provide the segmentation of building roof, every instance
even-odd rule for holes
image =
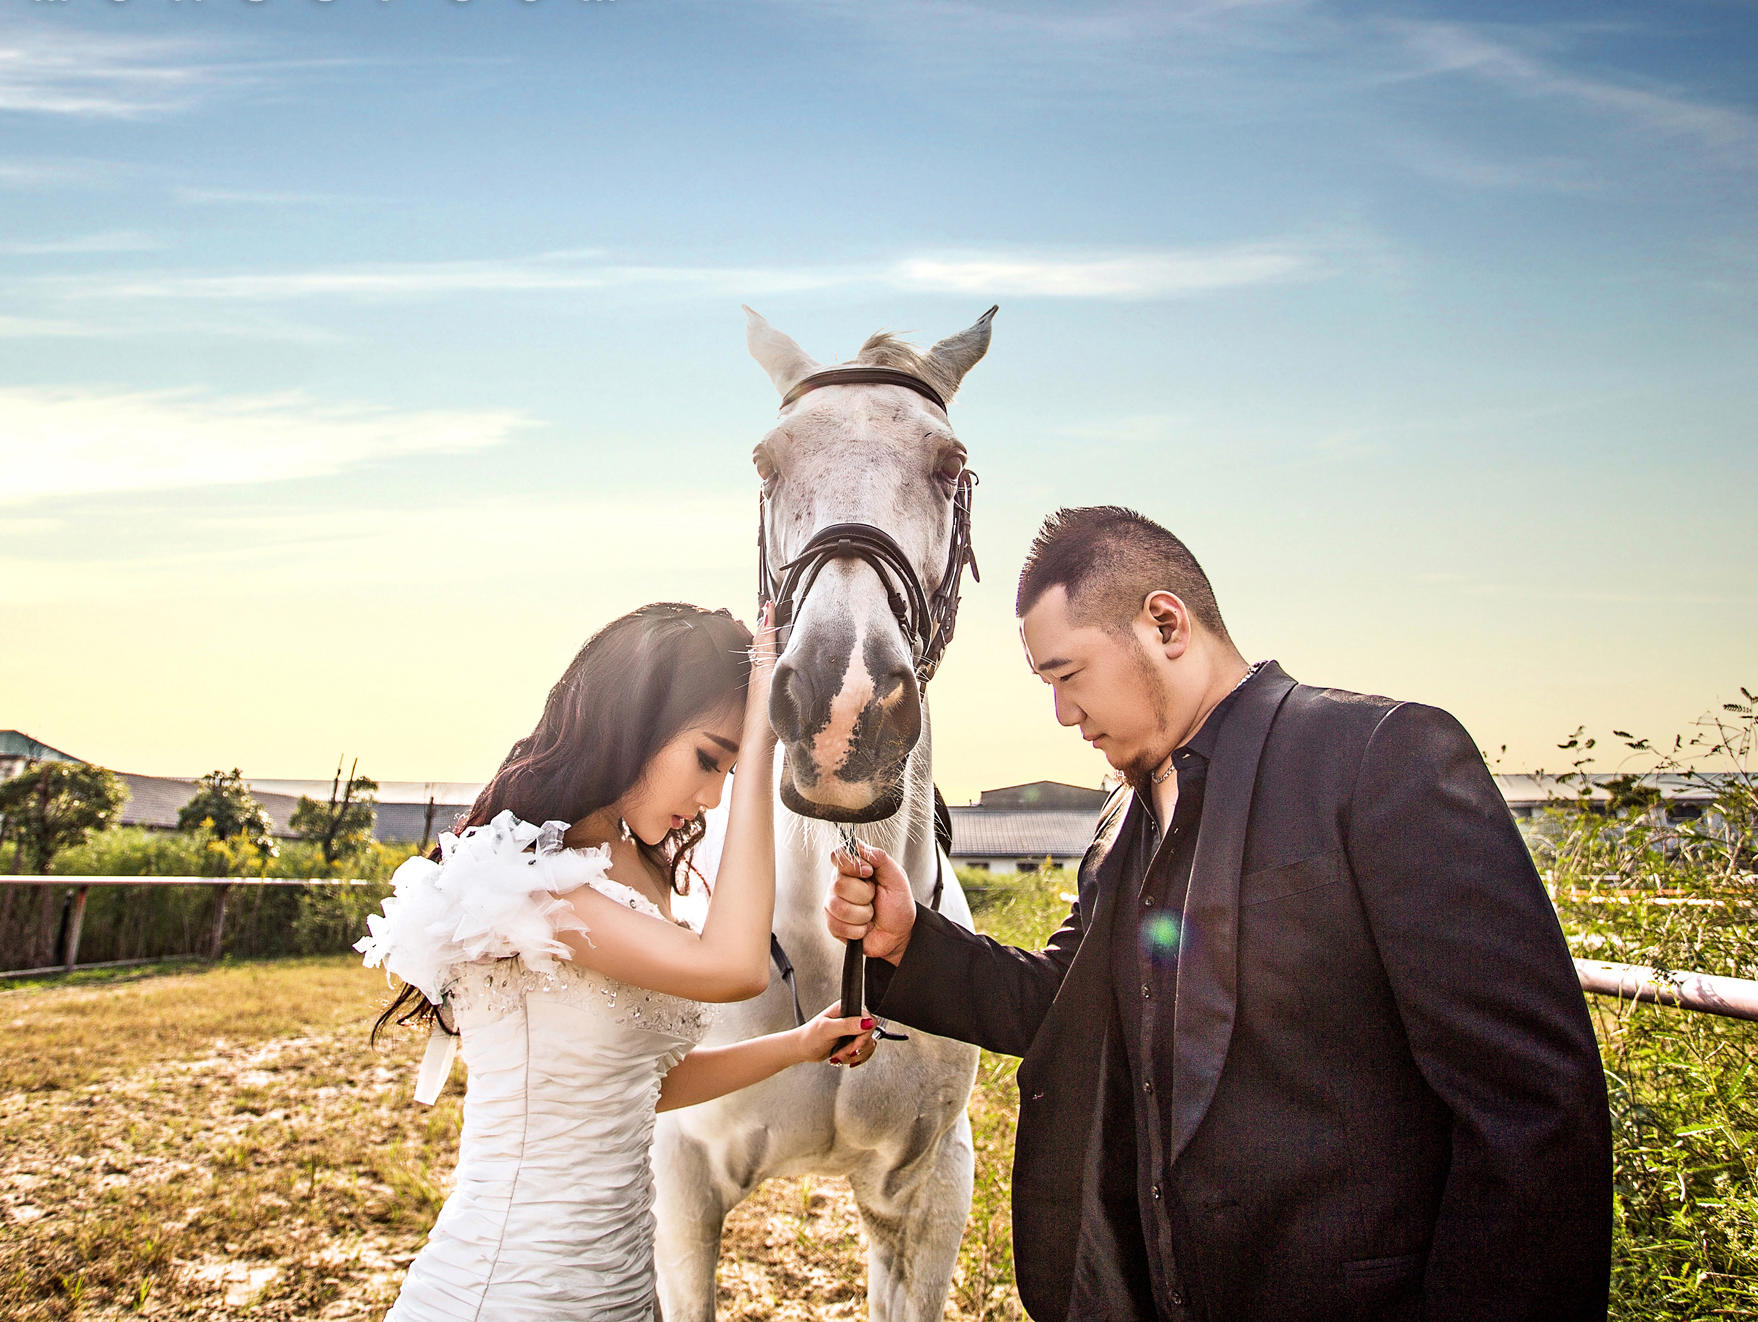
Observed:
[[[130,773],[115,773],[129,790],[129,798],[119,815],[119,825],[148,827],[158,829],[176,829],[179,810],[188,803],[198,789],[194,780],[147,776]],[[253,796],[263,808],[270,821],[272,834],[283,839],[292,837],[289,821],[298,797],[282,794],[259,793],[253,790]]]
[[[1504,799],[1512,808],[1578,805],[1584,794],[1581,776],[1543,773],[1496,774],[1495,779]],[[1649,773],[1636,776],[1640,784],[1656,788],[1665,802],[1707,802],[1716,796],[1719,786],[1729,773],[1706,772],[1689,775],[1674,773]],[[1611,799],[1609,784],[1622,779],[1622,773],[1590,773],[1586,776],[1588,800],[1595,803],[1605,803]]]
[[[469,807],[483,787],[480,783],[440,782],[379,781],[375,797],[380,804],[406,804],[424,807],[431,797],[438,806]],[[245,777],[253,793],[269,793],[297,797],[303,795],[328,803],[334,780],[268,779]]]
[[[436,802],[431,822],[428,824],[426,803],[380,803],[375,806],[375,837],[383,843],[416,843],[425,838],[431,843],[443,832],[452,830],[468,808],[467,804]]]
[[[980,791],[978,806],[990,810],[1090,810],[1095,813],[1102,808],[1109,796],[1109,791],[1052,781],[1037,781]]]
[[[952,855],[953,859],[998,857],[1041,858],[1047,855],[1060,858],[1081,856],[1091,842],[1098,817],[1097,811],[1028,809],[1024,810],[1001,810],[974,806],[950,807],[953,840]]]
[[[45,744],[19,730],[0,730],[0,757],[19,757],[35,760],[78,762],[82,760]]]

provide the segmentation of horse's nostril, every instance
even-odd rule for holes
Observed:
[[[811,709],[811,686],[808,674],[790,663],[784,661],[777,664],[772,685],[770,712],[771,722],[781,740],[792,742],[803,737],[805,729],[805,713]]]
[[[875,685],[875,697],[882,704],[888,705],[897,693],[908,686],[913,680],[913,672],[908,666],[898,665],[883,672],[877,677]]]

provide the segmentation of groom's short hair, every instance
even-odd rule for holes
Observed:
[[[1062,508],[1046,519],[1033,542],[1021,572],[1015,614],[1021,618],[1053,587],[1062,586],[1067,594],[1071,619],[1115,631],[1126,630],[1149,594],[1165,589],[1177,595],[1201,625],[1223,639],[1228,637],[1210,581],[1198,561],[1182,541],[1165,528],[1133,510],[1118,506]]]

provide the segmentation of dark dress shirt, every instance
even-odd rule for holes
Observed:
[[[1187,1239],[1185,1213],[1164,1154],[1169,1125],[1161,1109],[1161,1099],[1173,1097],[1172,1017],[1176,1000],[1178,950],[1209,766],[1222,727],[1240,691],[1237,686],[1210,714],[1196,734],[1171,754],[1178,792],[1170,824],[1163,838],[1150,792],[1137,789],[1122,846],[1129,851],[1122,878],[1127,889],[1116,907],[1113,934],[1113,989],[1124,1045],[1137,1124],[1137,1193],[1154,1297],[1164,1319],[1187,1317],[1188,1289],[1178,1272],[1180,1242]]]

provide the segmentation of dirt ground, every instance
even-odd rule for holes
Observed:
[[[64,1318],[357,1319],[381,1317],[445,1195],[457,1147],[462,1075],[431,1110],[409,1099],[419,1041],[405,1032],[376,1052],[366,1048],[363,1029],[384,988],[348,961],[315,960],[193,971],[121,983],[0,991],[0,1315],[21,1322]],[[864,1317],[864,1248],[853,1202],[841,1181],[773,1181],[731,1218],[720,1277],[720,1315],[732,1319],[827,1319]],[[985,1166],[948,1319],[1018,1318],[1004,1236],[1005,1186],[994,1188],[994,1160],[1004,1160],[1011,1119],[976,1117]]]

